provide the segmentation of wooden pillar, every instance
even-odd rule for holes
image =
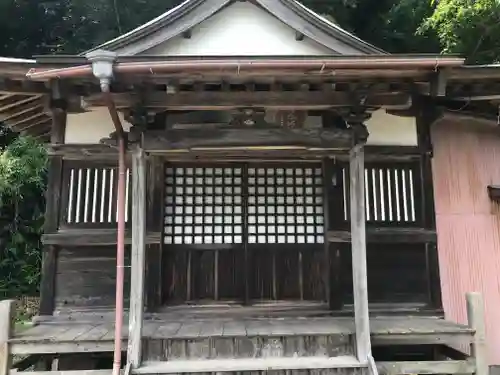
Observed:
[[[350,152],[350,214],[352,247],[353,288],[356,334],[357,356],[359,361],[367,364],[371,354],[368,299],[367,280],[366,247],[365,219],[364,152],[363,145],[355,145]]]
[[[469,326],[475,331],[472,346],[472,355],[475,360],[476,369],[475,374],[478,375],[489,375],[489,368],[487,356],[486,336],[486,332],[484,316],[484,302],[481,293],[467,293],[467,313]]]
[[[163,204],[162,197],[164,186],[164,162],[162,158],[157,156],[148,156],[147,164],[148,168],[146,184],[147,192],[146,221],[146,233],[161,233],[163,226],[162,210],[161,208]],[[162,285],[163,270],[162,263],[162,247],[160,242],[150,244],[146,246],[146,277],[145,281],[146,289],[146,301],[147,311],[151,312],[161,305],[163,296]]]
[[[62,180],[63,160],[61,156],[50,156],[48,168],[48,184],[46,192],[46,208],[45,215],[44,232],[48,234],[57,232],[59,225]],[[59,249],[57,246],[44,246],[42,256],[42,269],[40,291],[40,315],[52,315],[55,304],[57,261]],[[66,103],[61,92],[59,81],[51,81],[51,95],[49,107],[49,111],[52,117],[51,140],[51,144],[63,144],[64,142],[67,118]]]
[[[11,358],[8,341],[11,336],[12,330],[13,313],[14,305],[14,301],[9,300],[0,301],[0,375],[8,375],[10,371],[11,365]]]
[[[141,345],[144,307],[144,286],[146,238],[146,165],[144,152],[141,148],[137,148],[134,153],[132,159],[132,188],[131,192],[132,202],[132,236],[131,259],[131,283],[130,298],[129,321],[128,356],[128,363],[134,368],[140,367],[141,361]]]

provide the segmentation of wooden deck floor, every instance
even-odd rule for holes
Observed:
[[[321,317],[310,318],[291,317],[279,318],[211,318],[204,319],[176,320],[158,319],[145,321],[143,332],[145,339],[191,339],[216,336],[234,337],[247,336],[281,336],[304,335],[350,335],[354,333],[354,322],[352,318]],[[10,339],[12,354],[87,352],[104,352],[113,350],[114,326],[111,320],[103,319],[92,321],[63,321],[45,322],[16,334]],[[377,317],[371,319],[371,333],[374,344],[395,343],[399,341],[417,340],[426,343],[442,343],[470,338],[472,334],[470,327],[435,318],[417,317]],[[122,334],[125,340],[127,335],[127,325],[122,328]]]

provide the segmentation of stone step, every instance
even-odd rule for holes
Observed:
[[[365,372],[366,366],[361,364],[354,356],[338,356],[336,357],[306,357],[284,358],[261,358],[239,359],[180,360],[174,361],[146,362],[139,368],[132,370],[132,374],[160,374],[199,373],[238,372],[265,372],[276,371],[276,372],[292,370],[323,370],[340,369],[339,373],[345,374],[348,369],[351,374],[360,374]]]
[[[233,337],[219,336],[192,338],[149,339],[144,341],[143,348],[143,359],[151,361],[165,361],[199,359],[252,358],[277,358],[284,357],[288,358],[301,357],[335,357],[355,354],[352,336],[333,334],[335,335],[306,335],[284,336],[245,336]]]

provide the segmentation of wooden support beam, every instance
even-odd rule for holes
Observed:
[[[489,375],[489,369],[487,356],[486,335],[486,331],[484,313],[484,302],[481,294],[476,292],[472,292],[466,294],[467,306],[467,313],[469,326],[475,331],[472,346],[472,356],[474,357],[476,366],[475,373],[477,375]]]
[[[10,300],[4,300],[0,302],[0,375],[8,375],[11,367],[11,360],[12,360],[8,342],[11,336],[13,328],[13,321],[14,301]]]
[[[351,129],[303,129],[299,128],[287,129],[278,127],[258,128],[246,128],[225,126],[217,127],[186,129],[171,129],[159,131],[147,131],[143,137],[143,146],[146,152],[165,152],[176,150],[228,148],[255,147],[283,147],[287,146],[312,147],[323,147],[343,149],[348,150],[352,142],[353,133]]]
[[[129,317],[128,363],[134,368],[138,368],[141,364],[141,356],[142,332],[144,308],[145,253],[146,249],[146,163],[145,154],[143,150],[139,148],[134,152],[132,159],[132,223],[131,275],[131,281]]]
[[[355,145],[350,152],[350,211],[352,242],[353,293],[354,299],[354,305],[357,355],[358,360],[367,365],[371,352],[367,279],[366,248],[365,214],[364,150],[362,145]]]
[[[302,110],[307,109],[325,109],[339,107],[347,107],[361,104],[351,92],[330,91],[332,92],[315,91],[238,91],[228,92],[216,91],[192,91],[188,92],[178,92],[174,94],[163,92],[150,93],[144,99],[145,106],[152,108],[161,108],[173,110],[216,110],[239,108],[265,108]],[[370,93],[366,95],[363,104],[368,107],[380,107],[390,109],[402,109],[411,107],[411,95],[403,92],[383,92],[381,93]],[[128,108],[133,106],[137,100],[134,96],[128,93],[119,93],[113,95],[117,108]],[[85,99],[90,106],[104,105],[101,96],[96,95]]]

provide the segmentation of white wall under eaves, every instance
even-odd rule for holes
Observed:
[[[368,144],[374,145],[417,146],[416,120],[412,117],[400,117],[387,114],[384,110],[379,110],[374,112],[371,119],[367,121],[367,126],[370,133]],[[100,139],[104,138],[114,131],[114,127],[106,107],[97,107],[88,112],[77,114],[69,114],[67,122],[67,126],[65,134],[65,143],[78,144],[94,144],[99,143]],[[125,130],[130,129],[130,124],[122,120]]]

